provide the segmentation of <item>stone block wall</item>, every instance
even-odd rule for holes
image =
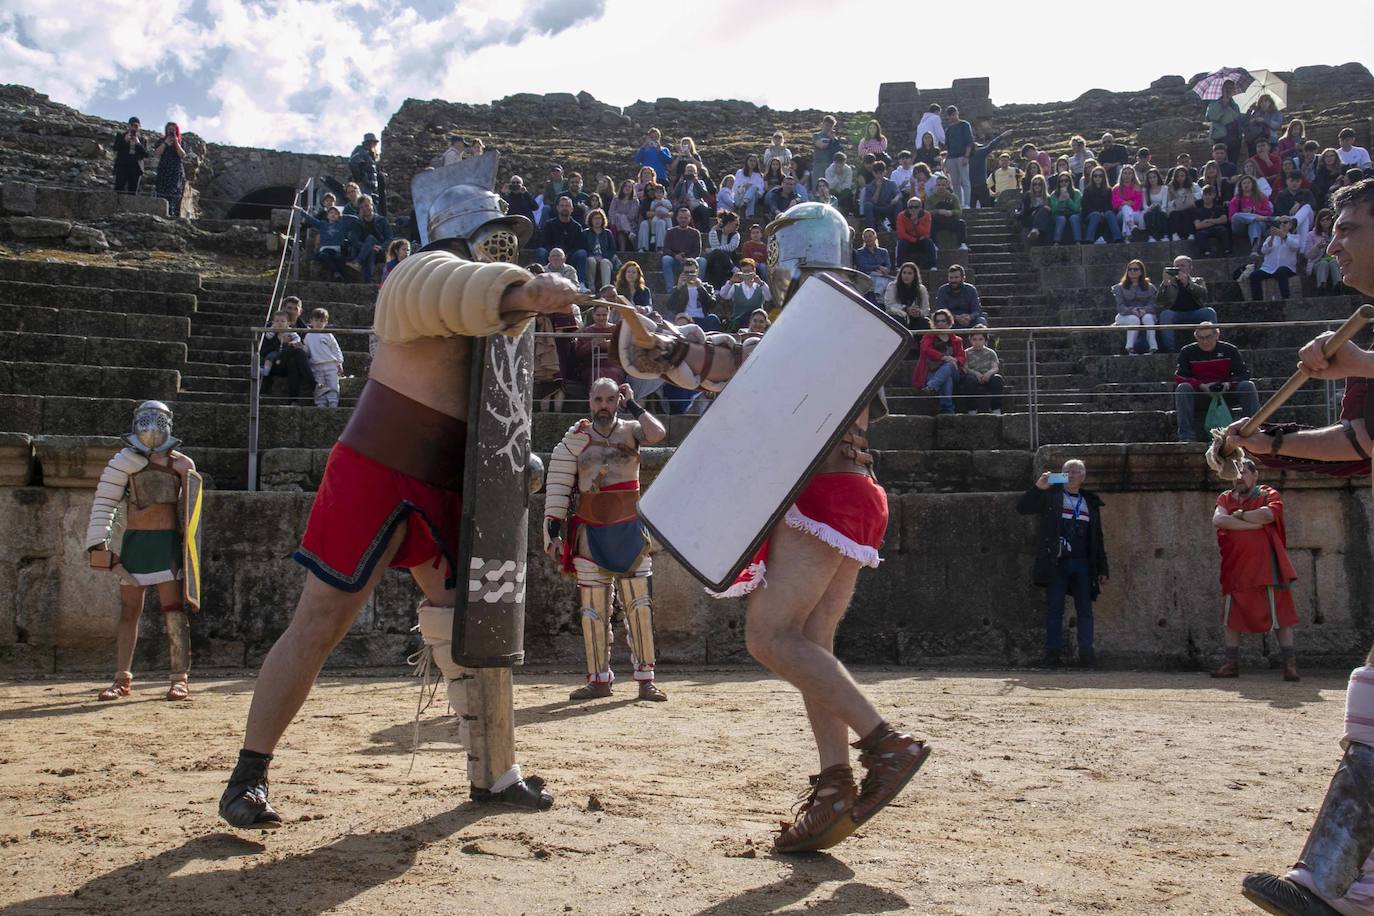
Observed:
[[[880,83],[875,117],[883,126],[894,152],[915,143],[914,133],[919,120],[932,104],[939,104],[942,108],[952,104],[958,107],[963,118],[976,125],[979,121],[990,117],[994,110],[990,97],[990,80],[985,77],[954,80],[949,88],[921,89],[913,82]]]

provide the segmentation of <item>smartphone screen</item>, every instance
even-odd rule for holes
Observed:
[[[1048,477],[1048,482],[1051,484],[1066,484],[1068,481],[1068,475],[1063,473],[1051,473]]]

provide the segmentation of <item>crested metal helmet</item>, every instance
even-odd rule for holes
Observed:
[[[525,216],[509,215],[507,202],[493,191],[470,185],[463,184],[449,187],[438,194],[431,204],[426,226],[428,238],[427,249],[439,242],[456,239],[466,242],[471,253],[478,260],[516,263],[519,249],[533,234],[533,224]]]
[[[792,206],[767,225],[765,232],[768,239],[768,280],[775,302],[782,304],[808,274],[821,271],[833,272],[863,293],[871,289],[871,280],[867,275],[852,269],[852,231],[845,217],[835,207],[817,202],[804,202]]]
[[[123,439],[132,448],[145,455],[155,452],[169,451],[181,442],[172,436],[173,412],[163,401],[150,400],[142,403],[136,408],[131,426],[131,430]]]

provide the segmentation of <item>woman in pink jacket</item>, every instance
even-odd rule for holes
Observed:
[[[1119,217],[1123,239],[1129,243],[1136,228],[1143,228],[1143,213],[1142,196],[1139,177],[1131,165],[1123,165],[1118,176],[1118,180],[1112,191],[1112,204]]]
[[[1252,245],[1252,252],[1257,250],[1263,238],[1268,219],[1273,213],[1272,205],[1259,188],[1254,178],[1249,175],[1242,175],[1238,182],[1236,192],[1227,206],[1233,232],[1237,235],[1247,233]]]

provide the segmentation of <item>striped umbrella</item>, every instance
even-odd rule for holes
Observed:
[[[1221,98],[1223,84],[1228,80],[1234,81],[1236,85],[1236,92],[1240,93],[1254,82],[1254,78],[1245,68],[1222,68],[1204,77],[1193,86],[1193,92],[1203,100],[1213,100]]]

